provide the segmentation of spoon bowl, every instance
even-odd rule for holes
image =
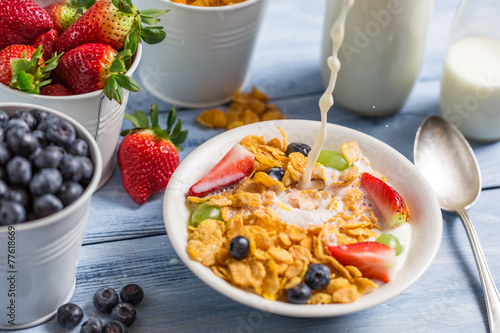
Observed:
[[[500,296],[488,267],[475,230],[466,210],[476,202],[481,192],[481,177],[479,167],[473,151],[465,138],[456,127],[440,117],[433,116],[426,119],[419,128],[416,135],[414,149],[414,155],[415,165],[427,179],[436,195],[442,209],[456,213],[460,218],[466,230],[474,255],[484,293],[489,322],[490,332],[500,333]]]

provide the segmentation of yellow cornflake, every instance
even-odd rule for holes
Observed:
[[[341,149],[344,156],[348,162],[350,164],[354,163],[359,157],[361,153],[358,145],[356,141],[352,141],[348,143],[341,144]]]

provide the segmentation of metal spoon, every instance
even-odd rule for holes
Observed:
[[[414,154],[415,164],[429,182],[434,191],[443,210],[454,212],[460,217],[467,232],[470,243],[473,250],[483,289],[488,315],[490,332],[500,332],[500,297],[488,267],[475,230],[466,210],[472,206],[478,198],[481,191],[481,179],[479,167],[473,151],[465,138],[456,127],[440,117],[430,116],[420,126],[415,137]]]

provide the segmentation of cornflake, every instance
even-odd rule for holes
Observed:
[[[194,207],[203,202],[220,207],[223,221],[205,220],[196,228],[188,227],[189,240],[186,250],[190,258],[212,269],[215,274],[233,285],[260,295],[266,299],[286,301],[285,290],[302,282],[310,264],[317,263],[327,265],[331,272],[331,281],[323,290],[314,290],[307,304],[350,303],[378,286],[375,282],[363,276],[359,269],[353,266],[342,266],[327,250],[328,245],[346,245],[373,239],[379,235],[378,230],[382,229],[376,213],[363,201],[364,193],[359,183],[359,170],[353,163],[366,162],[355,141],[343,144],[340,149],[351,167],[342,172],[326,171],[323,166],[316,163],[312,178],[313,189],[299,190],[298,184],[307,163],[307,157],[299,153],[284,154],[289,141],[281,128],[282,139],[274,138],[267,142],[260,136],[253,135],[243,138],[239,143],[255,155],[254,170],[233,189],[202,198],[188,197],[188,202]],[[274,107],[266,104],[269,98],[254,88],[250,94],[236,93],[230,109],[225,114],[227,122],[222,121],[221,110],[207,110],[199,116],[198,121],[208,123],[214,126],[219,123],[228,127],[239,121],[258,121],[254,115],[261,117],[269,112],[275,112]],[[284,216],[297,214],[292,210],[315,211],[320,207],[331,215],[311,224],[293,223]],[[246,236],[250,245],[249,255],[244,260],[236,260],[231,257],[228,250],[231,239],[237,236]],[[272,178],[265,172],[276,165],[284,170],[284,179],[280,181]],[[254,113],[249,117],[247,110]]]

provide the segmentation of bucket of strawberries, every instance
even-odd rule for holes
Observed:
[[[114,170],[114,155],[119,137],[129,93],[139,91],[140,86],[131,78],[142,57],[142,41],[148,44],[155,44],[164,40],[166,34],[161,27],[156,25],[166,10],[148,9],[139,11],[130,0],[0,0],[0,101],[30,103],[55,109],[71,117],[80,123],[95,137],[102,155],[103,165],[101,185],[108,180]]]

